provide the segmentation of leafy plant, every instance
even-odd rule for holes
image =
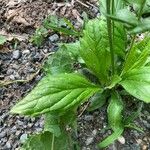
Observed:
[[[0,45],[3,45],[7,40],[5,36],[0,35]]]
[[[76,29],[72,23],[68,19],[64,18],[60,18],[56,16],[52,15],[53,16],[48,16],[43,22],[42,26],[36,29],[36,30],[33,36],[32,36],[30,41],[34,44],[38,46],[41,46],[43,43],[45,39],[49,34],[49,30],[53,30],[62,34],[67,35],[71,35],[76,37],[80,37],[82,34],[81,32]]]
[[[142,109],[142,102],[150,103],[150,58],[150,39],[149,32],[143,40],[136,41],[136,33],[141,33],[150,29],[145,23],[146,18],[142,18],[147,2],[146,0],[138,1],[138,9],[135,13],[128,10],[128,7],[131,1],[119,0],[101,0],[100,4],[103,15],[102,17],[91,20],[86,23],[83,35],[78,42],[67,44],[61,44],[59,50],[51,57],[49,59],[45,66],[46,75],[28,95],[11,109],[12,113],[34,116],[44,114],[45,116],[45,124],[44,131],[37,135],[30,137],[24,145],[25,149],[38,149],[36,143],[40,144],[40,149],[49,149],[54,150],[61,149],[56,147],[63,144],[62,149],[71,150],[80,149],[74,138],[77,133],[76,116],[78,107],[87,100],[91,101],[88,111],[93,111],[101,107],[105,104],[108,105],[107,112],[109,126],[112,128],[112,134],[97,145],[101,148],[106,147],[119,137],[127,127],[141,131],[141,129],[133,124],[133,121],[138,115]],[[125,102],[126,100],[124,94],[130,98],[131,102],[134,101],[141,105],[137,112],[131,112],[131,116],[125,113],[128,106]],[[76,63],[79,67],[74,67]]]

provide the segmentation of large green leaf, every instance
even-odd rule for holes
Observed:
[[[122,76],[122,81],[120,83],[125,89],[126,91],[135,97],[147,103],[150,103],[150,67],[142,67],[144,68],[134,69],[128,72]]]
[[[146,37],[145,39],[138,43],[134,45],[127,57],[126,61],[125,62],[124,68],[123,69],[122,74],[126,73],[126,72],[135,68],[139,68],[145,65],[145,63],[146,63],[150,53],[150,48],[149,50],[150,44],[150,37]]]
[[[96,19],[88,22],[85,28],[83,38],[82,37],[80,41],[81,41],[80,45],[81,47],[80,52],[81,56],[85,62],[87,66],[103,83],[107,81],[108,74],[108,70],[110,65],[110,56],[109,49],[108,36],[106,26],[107,28],[106,23],[103,19],[100,21],[97,19]]]
[[[67,110],[78,105],[82,102],[86,100],[101,88],[99,86],[95,85],[82,76],[78,74],[62,74],[54,76],[49,75],[43,78],[38,84],[24,99],[14,106],[11,110],[12,113],[17,113],[27,115],[37,115],[51,111],[62,111]]]
[[[58,137],[56,137],[52,134],[49,132],[45,132],[43,133],[42,133],[35,135],[29,137],[21,149],[22,150],[67,150],[69,149],[68,136],[67,134],[63,133]]]

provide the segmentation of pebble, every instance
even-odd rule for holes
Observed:
[[[51,36],[50,35],[49,40],[52,42],[57,42],[59,38],[60,37],[56,34],[55,34]]]
[[[88,137],[90,138],[87,138],[86,142],[85,142],[87,146],[91,144],[94,140],[94,138],[92,137]]]
[[[20,137],[21,144],[22,143],[24,143],[28,137],[29,136],[25,133],[26,134],[22,134]]]
[[[4,131],[0,133],[0,138],[2,138],[6,136],[6,132]]]
[[[91,115],[85,115],[84,120],[87,121],[91,121],[95,118]]]
[[[30,50],[27,49],[22,52],[24,54],[30,54]]]
[[[13,58],[15,59],[19,59],[21,55],[20,51],[19,50],[15,50],[14,52],[13,50]]]
[[[15,76],[12,74],[8,77],[12,80],[15,80]]]
[[[122,136],[121,135],[118,139],[118,142],[122,143],[120,144],[125,144],[125,138]]]
[[[5,146],[6,146],[6,148],[10,149],[11,147],[11,143],[8,141]]]

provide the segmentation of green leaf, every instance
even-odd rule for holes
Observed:
[[[73,107],[77,106],[82,102],[86,100],[95,93],[100,90],[101,90],[99,86],[92,83],[82,76],[78,74],[61,74],[59,75],[53,76],[49,75],[43,78],[33,90],[21,101],[17,104],[11,109],[11,113],[14,113],[28,115],[37,115],[53,111],[65,111]]]
[[[56,53],[50,56],[49,57],[45,64],[44,63],[44,67],[43,67],[45,72],[48,74],[52,74],[53,75],[61,73],[69,73],[73,72],[73,67],[75,60],[70,54],[71,53],[67,52],[67,49],[63,44]]]
[[[127,24],[131,26],[135,26],[138,25],[138,20],[134,14],[127,9],[122,9],[118,11],[117,10],[116,14],[112,15],[107,15],[107,16],[116,21],[121,22]]]
[[[118,130],[118,128],[122,128],[123,126],[123,121],[122,123],[123,119],[122,117],[123,107],[124,109],[123,103],[121,99],[120,95],[116,94],[118,93],[113,93],[111,99],[111,100],[107,109],[108,117],[108,121],[110,126],[113,130],[114,131]]]
[[[142,33],[148,31],[150,31],[150,18],[146,18],[148,19],[143,19],[142,22],[141,22],[134,28],[130,30],[129,31],[130,34],[135,34]]]
[[[123,103],[121,99],[120,95],[117,94],[119,93],[113,92],[111,98],[111,100],[108,107],[107,111],[108,115],[108,119],[110,127],[112,128],[114,132],[100,143],[99,144],[98,146],[101,148],[107,147],[108,145],[112,143],[122,134],[124,130],[123,119],[122,115],[123,109],[124,108]]]
[[[120,58],[124,58],[125,56],[126,45],[127,37],[126,31],[124,26],[121,24],[117,22],[114,22],[114,28],[113,43],[115,45],[113,45],[115,53],[119,55],[120,56],[122,57]]]
[[[118,10],[122,9],[124,6],[124,1],[122,0],[114,0],[114,13],[118,12]],[[107,12],[106,9],[106,0],[99,0],[100,4],[100,12],[102,12],[105,16]]]
[[[44,40],[48,33],[48,30],[42,26],[42,27],[37,28],[34,34],[31,38],[30,40],[31,42],[39,47],[40,46],[43,44]]]
[[[80,56],[79,50],[80,48],[80,43],[81,42],[77,41],[74,43],[66,43],[60,44],[60,45],[65,47],[66,49],[65,48],[66,53],[70,54],[71,57],[75,58],[76,61]]]
[[[101,148],[104,148],[111,144],[120,137],[124,130],[124,128],[118,128],[118,129],[105,139],[97,145]]]
[[[88,111],[93,111],[100,108],[101,107],[105,104],[108,96],[108,93],[106,92],[100,93],[102,92],[97,92],[92,98],[91,96],[90,102],[91,102],[89,106]]]
[[[108,72],[110,65],[110,56],[109,49],[108,36],[107,31],[106,24],[105,20],[100,20],[96,19],[88,22],[85,28],[83,38],[79,40],[82,42],[80,43],[81,47],[80,52],[81,56],[85,62],[87,66],[99,79],[99,80],[103,82],[103,83],[107,81],[108,76]]]
[[[150,103],[150,67],[142,67],[144,68],[134,69],[129,71],[125,74],[122,77],[122,81],[120,83],[125,89],[126,91],[138,99],[143,101],[147,103]]]
[[[126,72],[135,68],[139,68],[145,65],[148,59],[150,52],[149,48],[150,46],[150,37],[148,37],[146,38],[140,42],[134,45],[127,57],[126,62],[125,60],[125,64],[123,69],[122,74],[126,73]]]
[[[54,16],[50,16],[45,19],[44,22],[43,26],[48,29],[51,29],[55,31],[60,32],[67,35],[79,36],[82,34],[76,30],[73,25],[69,20],[62,18],[57,18],[59,17],[52,15]]]
[[[115,74],[112,78],[111,83],[108,87],[105,88],[111,89],[117,85],[115,84],[117,84],[122,80],[120,76],[116,75]]]
[[[0,35],[0,45],[3,45],[7,40],[5,36]]]
[[[59,123],[59,119],[60,119],[58,116],[53,114],[53,115],[49,113],[46,113],[45,116],[44,127],[44,131],[48,131],[52,133],[57,137],[61,135],[61,131]]]
[[[60,137],[55,137],[54,135],[49,132],[45,132],[40,134],[34,135],[32,136],[28,139],[27,140],[23,146],[21,150],[67,150],[69,147],[68,138],[67,134],[64,133],[59,136]]]

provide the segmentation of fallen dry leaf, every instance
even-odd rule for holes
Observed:
[[[12,34],[5,32],[7,31],[1,30],[0,33],[0,35],[2,35],[6,37],[7,41],[13,41],[11,40],[16,39],[20,41],[25,41],[29,39],[27,38],[29,38],[27,34],[20,34],[22,35],[18,34]]]

